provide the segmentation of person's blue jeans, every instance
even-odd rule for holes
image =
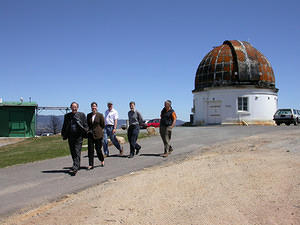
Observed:
[[[109,155],[108,144],[108,139],[107,141],[108,137],[109,137],[115,147],[120,151],[121,151],[121,147],[117,139],[115,134],[113,132],[113,126],[107,125],[106,125],[104,129],[103,140],[103,150],[105,155]]]

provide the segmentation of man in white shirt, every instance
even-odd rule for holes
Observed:
[[[108,108],[105,113],[105,126],[104,133],[103,144],[104,156],[107,157],[109,156],[108,143],[108,142],[107,138],[110,137],[110,139],[115,147],[120,151],[120,154],[122,157],[123,153],[123,147],[121,146],[120,145],[115,135],[117,127],[118,113],[114,108],[113,110],[113,106],[112,102],[108,102],[107,105]]]

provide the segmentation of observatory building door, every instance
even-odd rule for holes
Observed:
[[[208,103],[207,107],[208,111],[207,116],[208,116],[207,121],[208,124],[221,124],[221,103],[223,102],[219,101],[208,101]]]

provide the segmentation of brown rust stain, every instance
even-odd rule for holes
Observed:
[[[245,56],[243,52],[239,50],[236,51],[238,62],[239,60],[239,64],[241,62],[245,62]]]
[[[199,90],[199,88],[204,87],[209,87],[214,85],[214,79],[219,80],[237,82],[241,81],[246,82],[251,82],[251,84],[256,84],[252,82],[264,81],[263,85],[264,84],[270,84],[269,88],[275,88],[275,79],[273,70],[270,65],[266,57],[253,47],[248,42],[240,42],[236,40],[232,40],[230,41],[226,41],[221,45],[211,50],[203,59],[199,65],[196,75],[195,82],[195,90]],[[222,76],[218,75],[214,77],[214,74],[219,72],[223,74]],[[224,82],[224,85],[231,85],[231,82]],[[242,47],[241,43],[244,45]]]
[[[224,65],[224,71],[225,71],[229,72],[230,70],[230,66],[228,65]]]

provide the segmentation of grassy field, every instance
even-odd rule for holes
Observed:
[[[22,164],[36,161],[54,158],[69,155],[70,153],[68,145],[68,141],[63,141],[61,136],[50,136],[48,137],[42,137],[25,139],[24,141],[19,142],[15,144],[11,144],[6,146],[0,147],[0,168],[2,168],[18,164]],[[148,137],[148,133],[140,133],[139,138],[143,138]],[[127,143],[127,134],[118,134],[118,136],[124,137]],[[87,145],[87,141],[85,138],[83,145]],[[88,147],[84,147],[81,151],[86,151]]]

